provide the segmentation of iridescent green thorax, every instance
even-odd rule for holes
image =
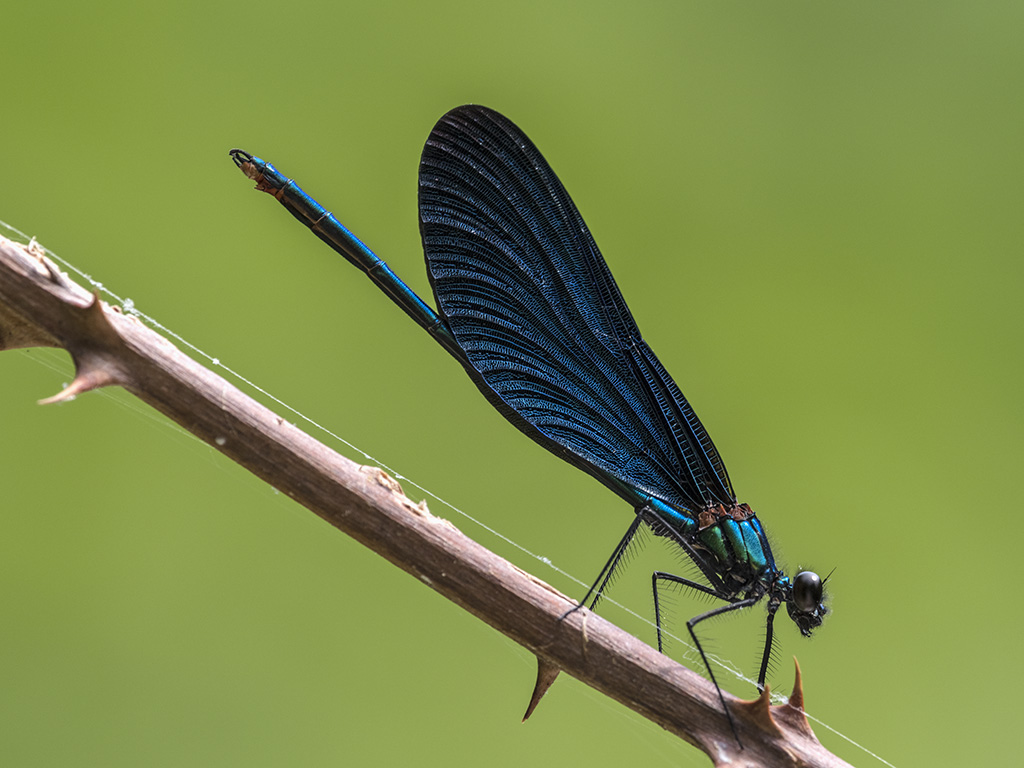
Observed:
[[[699,518],[697,539],[718,561],[723,572],[748,566],[752,575],[758,575],[769,569],[774,570],[775,566],[764,532],[755,514],[745,503],[728,508],[720,505],[702,511]]]

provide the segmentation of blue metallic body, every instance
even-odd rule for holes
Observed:
[[[758,678],[763,687],[771,652],[774,614],[783,603],[804,636],[820,625],[825,612],[821,580],[813,573],[801,572],[792,581],[778,569],[761,523],[748,505],[738,503],[721,457],[692,408],[643,339],[591,235],[565,189],[534,145],[513,123],[491,109],[469,105],[452,110],[438,122],[427,141],[420,165],[420,225],[429,275],[439,311],[435,312],[393,273],[389,267],[327,211],[269,163],[238,149],[230,153],[238,166],[338,253],[361,269],[413,319],[461,363],[490,402],[520,430],[552,452],[595,477],[631,504],[637,514],[581,605],[595,606],[641,524],[680,546],[700,569],[707,585],[658,571],[652,577],[660,649],[662,642],[659,588],[676,583],[727,602],[688,621],[688,628],[714,682],[714,676],[693,627],[702,620],[767,599],[767,635]]]

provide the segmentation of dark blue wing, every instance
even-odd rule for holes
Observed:
[[[688,509],[736,500],[721,457],[686,400],[643,339],[593,239],[565,189],[534,145],[512,122],[490,109],[471,105],[453,109],[436,124],[424,147],[419,174],[420,225],[430,279],[439,309],[472,366],[471,376],[502,414],[533,439],[621,493],[616,482]]]

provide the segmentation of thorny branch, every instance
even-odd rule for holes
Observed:
[[[62,392],[42,402],[57,402],[107,385],[123,387],[282,492],[534,653],[539,663],[538,682],[530,712],[561,669],[703,750],[717,766],[846,766],[817,742],[802,711],[803,697],[799,674],[789,705],[770,706],[767,693],[748,703],[725,694],[744,746],[738,747],[711,683],[584,608],[561,620],[575,602],[466,537],[448,521],[432,516],[424,504],[414,504],[403,493],[398,483],[379,469],[360,466],[330,450],[185,355],[134,317],[124,315],[67,278],[41,252],[0,237],[0,350],[36,346],[60,347],[69,351],[78,372],[73,382]]]

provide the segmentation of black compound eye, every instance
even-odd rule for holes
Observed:
[[[793,589],[793,601],[798,611],[805,613],[811,613],[818,609],[823,595],[823,587],[821,579],[816,573],[808,571],[799,572],[794,578]]]

